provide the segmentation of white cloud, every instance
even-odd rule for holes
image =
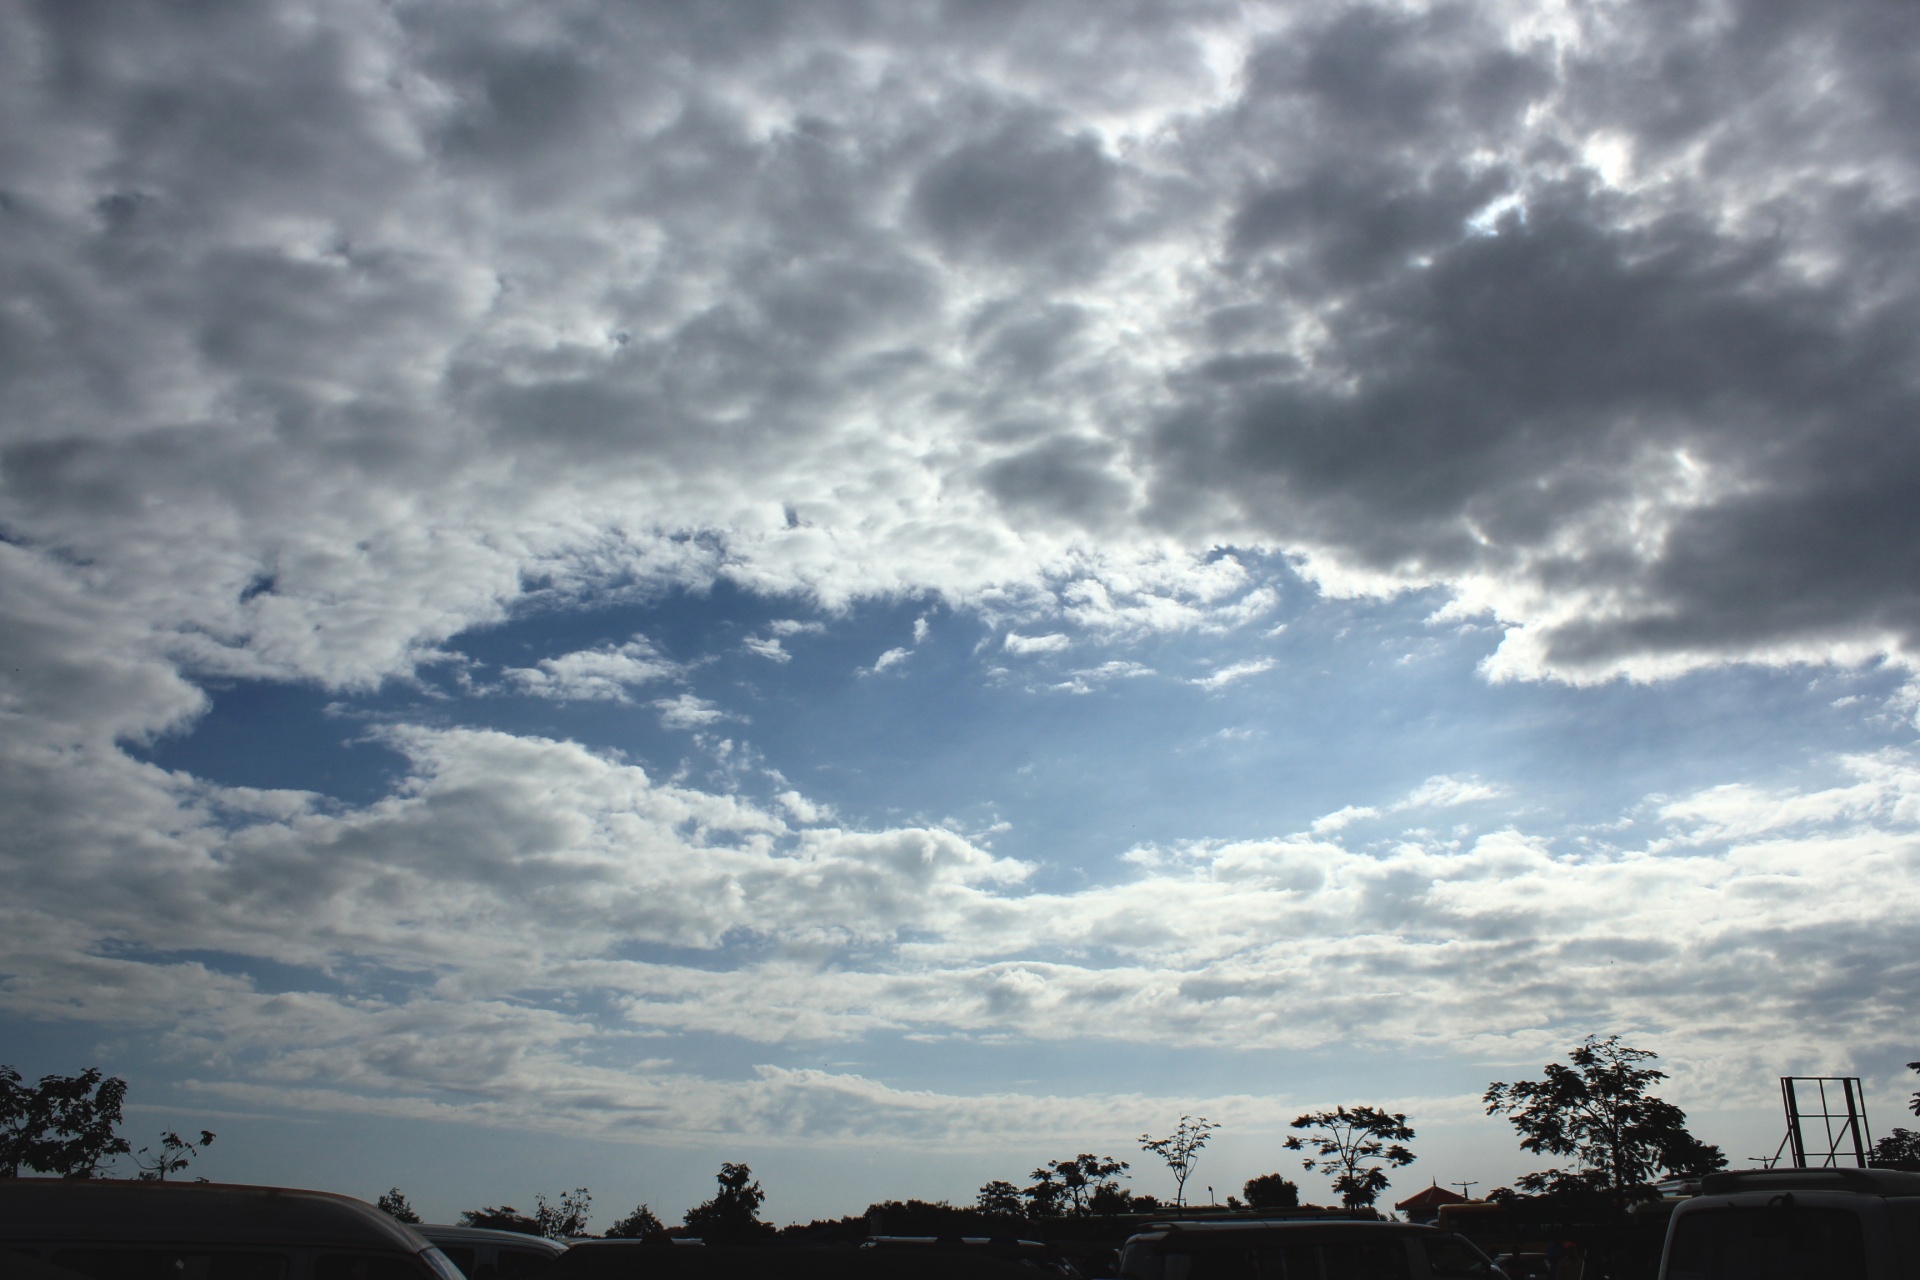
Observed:
[[[816,825],[833,819],[835,815],[831,806],[814,802],[795,790],[787,790],[778,795],[777,800],[794,821],[807,825]]]
[[[1153,668],[1135,661],[1115,659],[1101,664],[1097,667],[1077,669],[1073,674],[1083,678],[1103,680],[1139,678],[1156,674]]]
[[[469,730],[395,729],[413,773],[400,793],[362,808],[325,807],[298,793],[227,792],[106,755],[35,772],[31,747],[11,743],[9,778],[43,796],[52,825],[15,833],[3,850],[11,895],[0,911],[0,1006],[13,1014],[172,1026],[176,1052],[220,1058],[263,1087],[318,1087],[375,1110],[381,1095],[529,1097],[496,1117],[554,1109],[616,1028],[567,1011],[568,992],[601,991],[634,1033],[708,1033],[762,1043],[901,1033],[1101,1040],[1123,1026],[1132,1042],[1249,1049],[1366,1043],[1499,1056],[1543,1026],[1660,1025],[1664,1052],[1721,1062],[1729,1044],[1770,1044],[1781,1061],[1818,1052],[1837,1033],[1896,1036],[1914,1014],[1907,933],[1920,903],[1920,765],[1904,752],[1843,759],[1843,784],[1801,792],[1713,788],[1662,803],[1659,827],[1637,844],[1557,841],[1509,827],[1445,837],[1410,830],[1388,845],[1348,849],[1324,820],[1316,833],[1133,850],[1122,878],[1077,889],[1031,890],[1031,870],[938,827],[852,831],[792,790],[771,808],[666,782],[571,744]],[[199,950],[322,971],[343,963],[433,977],[399,1004],[320,994],[263,995],[248,979],[165,958],[184,936]],[[721,967],[621,959],[620,947],[646,941],[722,954],[741,937],[759,947]],[[94,798],[93,806],[57,804],[68,790]],[[74,852],[61,860],[38,856],[49,841]]]
[[[639,636],[619,646],[577,651],[539,661],[534,668],[507,668],[503,675],[523,693],[556,700],[600,700],[629,702],[632,687],[681,676],[681,667],[661,657],[647,640]]]
[[[1434,775],[1394,804],[1383,807],[1349,805],[1314,820],[1310,828],[1316,835],[1340,831],[1356,822],[1376,819],[1417,809],[1448,808],[1504,797],[1510,794],[1507,788],[1470,776]]]
[[[701,727],[731,717],[716,705],[691,693],[683,693],[675,697],[655,700],[652,704],[659,711],[662,725],[672,729],[688,729]]]
[[[7,255],[23,288],[0,508],[11,541],[192,670],[363,687],[404,674],[462,629],[501,620],[531,590],[575,600],[610,585],[733,583],[826,605],[916,591],[991,613],[1052,614],[1103,637],[1246,626],[1277,604],[1251,553],[1280,552],[1330,595],[1430,588],[1506,631],[1490,677],[1651,678],[1726,661],[1853,663],[1909,653],[1915,605],[1893,565],[1903,516],[1862,544],[1837,540],[1832,510],[1866,510],[1833,459],[1872,455],[1913,394],[1904,366],[1869,339],[1920,303],[1916,280],[1866,261],[1915,188],[1902,115],[1871,68],[1898,46],[1858,37],[1850,7],[1812,16],[1790,83],[1759,77],[1716,24],[1670,33],[1657,12],[1547,32],[1407,13],[1378,17],[1367,65],[1336,88],[1311,78],[1314,49],[1343,50],[1358,17],[1279,9],[1276,31],[1211,12],[1059,7],[1077,52],[1038,60],[920,11],[731,32],[723,54],[664,9],[582,42],[560,21],[532,55],[512,6],[400,18],[350,7],[310,20],[271,4],[50,28],[30,10],[7,19],[16,134]],[[1671,37],[1724,109],[1648,120],[1636,91]],[[1433,110],[1386,129],[1375,107],[1391,74],[1415,77]],[[871,80],[796,82],[791,68],[867,49]],[[1572,320],[1585,303],[1640,322],[1598,342]],[[1872,476],[1889,513],[1911,486],[1901,460]],[[1515,357],[1494,316],[1545,315]],[[1524,206],[1526,224],[1469,235],[1473,217]],[[1633,156],[1609,186],[1570,157]],[[92,68],[74,95],[39,60]],[[140,109],[156,91],[182,104],[160,127]],[[1724,165],[1688,162],[1709,129]],[[716,96],[706,57],[725,58],[730,92]],[[239,119],[259,132],[244,149],[217,122]],[[1782,602],[1847,589],[1804,616]],[[1458,68],[1501,65],[1498,93]]]
[[[1031,636],[1010,632],[1004,637],[1003,646],[1006,651],[1020,655],[1059,652],[1071,647],[1072,640],[1062,632]]]
[[[1380,811],[1374,807],[1350,805],[1315,819],[1311,825],[1311,829],[1316,835],[1339,831],[1357,821],[1379,817]]]
[[[1841,824],[1852,825],[1892,823],[1904,826],[1920,822],[1920,798],[1899,782],[1910,767],[1902,753],[1890,752],[1848,757],[1844,763],[1857,780],[1852,785],[1807,792],[1781,789],[1767,790],[1743,784],[1728,784],[1660,805],[1659,816],[1677,829],[1677,838],[1691,844],[1707,844]]]
[[[1228,665],[1204,677],[1191,678],[1189,683],[1208,690],[1216,690],[1229,684],[1273,669],[1277,664],[1275,660],[1263,658],[1243,661]]]
[[[871,667],[866,669],[868,674],[878,674],[903,663],[912,656],[912,650],[902,647],[896,647],[883,652],[875,661]]]
[[[791,661],[792,655],[784,649],[779,638],[769,637],[749,637],[743,643],[742,647],[750,652],[781,664]]]
[[[1089,694],[1097,687],[1115,680],[1134,679],[1156,674],[1153,668],[1134,661],[1115,659],[1090,668],[1077,669],[1071,672],[1068,680],[1053,684],[1050,688],[1056,691],[1078,694]]]
[[[1418,808],[1447,808],[1505,797],[1510,793],[1505,787],[1487,783],[1477,777],[1465,776],[1437,775],[1428,779],[1393,807],[1395,812]]]

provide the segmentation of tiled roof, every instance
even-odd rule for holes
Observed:
[[[1436,1208],[1442,1205],[1468,1203],[1468,1198],[1436,1184],[1420,1191],[1395,1205],[1398,1210]]]

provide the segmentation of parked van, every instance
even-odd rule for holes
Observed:
[[[565,1244],[542,1237],[495,1229],[429,1224],[416,1227],[417,1231],[442,1251],[469,1280],[530,1280],[546,1270],[552,1259],[567,1250]]]
[[[0,1180],[0,1249],[26,1255],[92,1280],[465,1280],[457,1268],[426,1239],[369,1204],[345,1196],[299,1189],[192,1183],[24,1178]]]
[[[593,1240],[577,1243],[556,1260],[550,1280],[1046,1280],[1044,1273],[986,1252],[957,1249],[866,1249],[849,1244],[823,1245],[705,1245],[701,1247],[675,1247],[667,1243],[626,1240]]]
[[[1660,1280],[1906,1280],[1920,1275],[1920,1174],[1880,1169],[1794,1169],[1732,1171],[1706,1176],[1699,1195],[1680,1202],[1673,1211],[1662,1259]]]
[[[1331,1280],[1499,1280],[1500,1273],[1480,1250],[1459,1234],[1433,1227],[1393,1222],[1278,1220],[1160,1222],[1128,1239],[1120,1254],[1121,1280]]]
[[[858,1246],[862,1250],[924,1256],[941,1253],[988,1257],[1015,1264],[1060,1280],[1082,1280],[1080,1272],[1044,1242],[1006,1237],[969,1236],[884,1236],[870,1236]]]

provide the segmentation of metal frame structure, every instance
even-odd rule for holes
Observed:
[[[1856,1167],[1868,1168],[1871,1147],[1861,1081],[1859,1077],[1781,1077],[1780,1082],[1788,1130],[1768,1167],[1778,1163],[1783,1152],[1790,1150],[1793,1168],[1837,1168],[1849,1154]],[[1820,1126],[1811,1136],[1824,1139],[1824,1147],[1808,1144],[1809,1131],[1816,1121]],[[1803,1088],[1811,1085],[1814,1098],[1803,1098]],[[1801,1104],[1817,1100],[1817,1111]],[[1809,1159],[1810,1154],[1817,1158],[1817,1164]],[[1845,1108],[1836,1111],[1836,1102]]]

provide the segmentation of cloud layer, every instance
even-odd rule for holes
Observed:
[[[412,773],[397,795],[361,809],[326,807],[308,795],[220,790],[122,763],[114,774],[65,770],[114,805],[37,833],[68,856],[11,860],[3,993],[11,1012],[174,1027],[175,1048],[290,1087],[405,1092],[432,1112],[439,1089],[496,1097],[532,1090],[519,1115],[588,1108],[572,1080],[637,1124],[684,1069],[650,1051],[621,1071],[601,1060],[664,1034],[711,1034],[762,1048],[896,1035],[1086,1041],[1187,1048],[1458,1052],[1493,1061],[1556,1051],[1570,1027],[1638,1027],[1676,1055],[1726,1074],[1700,1101],[1741,1093],[1763,1069],[1749,1054],[1816,1056],[1827,1044],[1896,1042],[1906,1031],[1914,973],[1906,926],[1920,906],[1920,765],[1903,754],[1853,759],[1844,785],[1787,793],[1732,786],[1651,803],[1620,830],[1551,841],[1486,813],[1490,787],[1437,778],[1390,808],[1417,818],[1482,810],[1472,826],[1365,829],[1366,815],[1278,839],[1136,849],[1118,881],[1077,891],[1033,891],[1028,868],[945,829],[845,830],[796,795],[775,811],[667,783],[573,745],[472,730],[400,732]],[[272,994],[244,976],[250,958],[309,973],[308,986]],[[734,1106],[694,1072],[677,1107]],[[232,973],[164,955],[183,948],[240,962]],[[775,1127],[815,1124],[811,1103]]]
[[[856,1114],[929,1133],[960,1113],[945,1095],[779,1067],[725,1086],[632,1045],[683,1032],[772,1046],[879,1036],[1091,1038],[1265,1050],[1366,1042],[1529,1056],[1558,1049],[1565,1026],[1642,1025],[1750,1077],[1749,1045],[1812,1046],[1844,1025],[1875,1044],[1911,1027],[1916,763],[1900,749],[1851,758],[1849,781],[1651,798],[1612,832],[1549,830],[1506,780],[1443,776],[1415,795],[1368,797],[1295,834],[1135,848],[1124,872],[1064,889],[973,835],[923,819],[844,826],[800,785],[776,807],[549,736],[438,722],[381,729],[405,762],[392,793],[364,806],[161,771],[125,749],[195,723],[217,679],[366,691],[449,662],[473,627],[718,583],[831,615],[868,599],[936,600],[989,623],[1004,661],[1054,659],[1081,695],[1175,666],[1129,646],[1266,625],[1283,587],[1258,567],[1281,562],[1328,598],[1430,590],[1441,621],[1494,622],[1493,679],[1659,678],[1727,663],[1912,664],[1918,631],[1920,194],[1912,68],[1920,10],[1873,0],[1644,6],[1084,4],[114,3],[49,0],[0,12],[0,815],[0,999],[15,1016],[189,1023],[177,1046],[237,1080],[431,1110],[444,1090],[663,1127],[846,1131]],[[625,633],[519,659],[490,693],[647,708],[671,731],[745,722],[686,683],[698,659]],[[791,672],[822,624],[791,619],[729,642]],[[860,657],[877,686],[925,663],[926,619]],[[1256,655],[1191,678],[1225,701],[1277,663]],[[316,975],[297,990],[266,990],[250,960]],[[1016,1127],[1057,1104],[995,1101]]]
[[[1155,564],[1138,605],[1176,604],[1220,541],[1287,550],[1335,592],[1435,583],[1511,626],[1496,672],[1578,678],[1720,661],[1906,655],[1913,628],[1913,489],[1914,165],[1905,69],[1913,15],[1869,3],[1544,10],[1017,6],[990,23],[938,9],[808,5],[687,15],[670,6],[264,5],[183,13],[166,6],[21,5],[7,17],[7,436],[0,471],[7,536],[30,555],[89,566],[89,588],[194,666],[349,682],[395,673],[525,590],[714,575],[826,597],[922,589],[980,601],[1011,589],[1070,607]]]

